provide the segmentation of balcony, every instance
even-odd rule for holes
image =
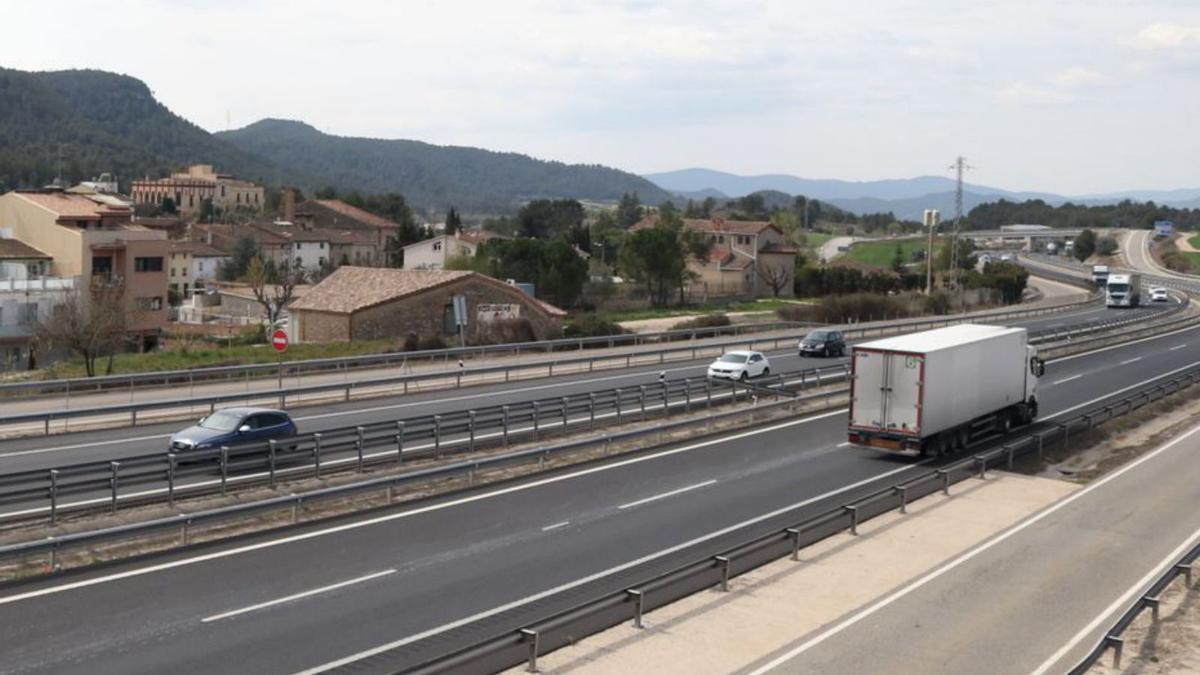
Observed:
[[[0,293],[25,293],[39,291],[61,291],[74,290],[77,286],[77,277],[41,277],[34,279],[0,279]]]

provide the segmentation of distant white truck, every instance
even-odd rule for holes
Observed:
[[[965,324],[880,340],[853,347],[848,436],[849,443],[909,456],[941,456],[963,448],[981,436],[1032,422],[1038,414],[1037,383],[1045,368],[1034,347],[1028,344],[1026,329],[985,325]]]
[[[1092,270],[1092,279],[1095,284],[1101,288],[1103,288],[1107,283],[1110,272],[1108,265],[1093,265]]]
[[[1122,307],[1137,307],[1140,303],[1141,290],[1140,285],[1140,275],[1136,273],[1119,273],[1109,275],[1105,286],[1106,306],[1115,308]]]

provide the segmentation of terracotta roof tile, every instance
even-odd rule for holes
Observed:
[[[18,196],[30,202],[40,206],[62,218],[94,218],[98,219],[103,216],[126,215],[133,214],[131,209],[110,204],[101,204],[85,195],[60,192],[16,192]]]
[[[367,225],[383,229],[399,229],[399,224],[339,200],[326,200],[318,199],[312,201],[319,205],[336,212],[346,217]]]
[[[52,259],[51,256],[19,240],[8,238],[0,238],[0,259]]]

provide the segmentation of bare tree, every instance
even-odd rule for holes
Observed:
[[[792,282],[792,273],[784,266],[760,265],[758,268],[759,277],[771,288],[775,297],[778,297],[780,293],[788,284]]]
[[[283,311],[293,298],[296,287],[304,282],[305,274],[300,261],[286,262],[276,268],[275,273],[271,274],[261,257],[253,257],[247,267],[244,279],[250,286],[255,298],[265,309],[268,321],[272,326],[277,323]]]
[[[128,315],[117,289],[99,288],[90,293],[90,297],[77,290],[65,296],[60,304],[56,305],[47,319],[38,321],[34,326],[34,336],[38,345],[65,349],[79,355],[83,360],[87,377],[96,375],[96,361],[103,356],[108,358],[106,374],[111,374],[113,366],[113,355],[121,349],[126,335]]]

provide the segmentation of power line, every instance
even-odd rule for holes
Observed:
[[[951,242],[951,272],[957,286],[961,286],[959,282],[958,255],[958,241],[960,233],[961,222],[964,214],[964,188],[963,177],[964,171],[974,168],[966,164],[966,160],[961,154],[949,168],[956,170],[956,182],[955,203],[956,211]]]

